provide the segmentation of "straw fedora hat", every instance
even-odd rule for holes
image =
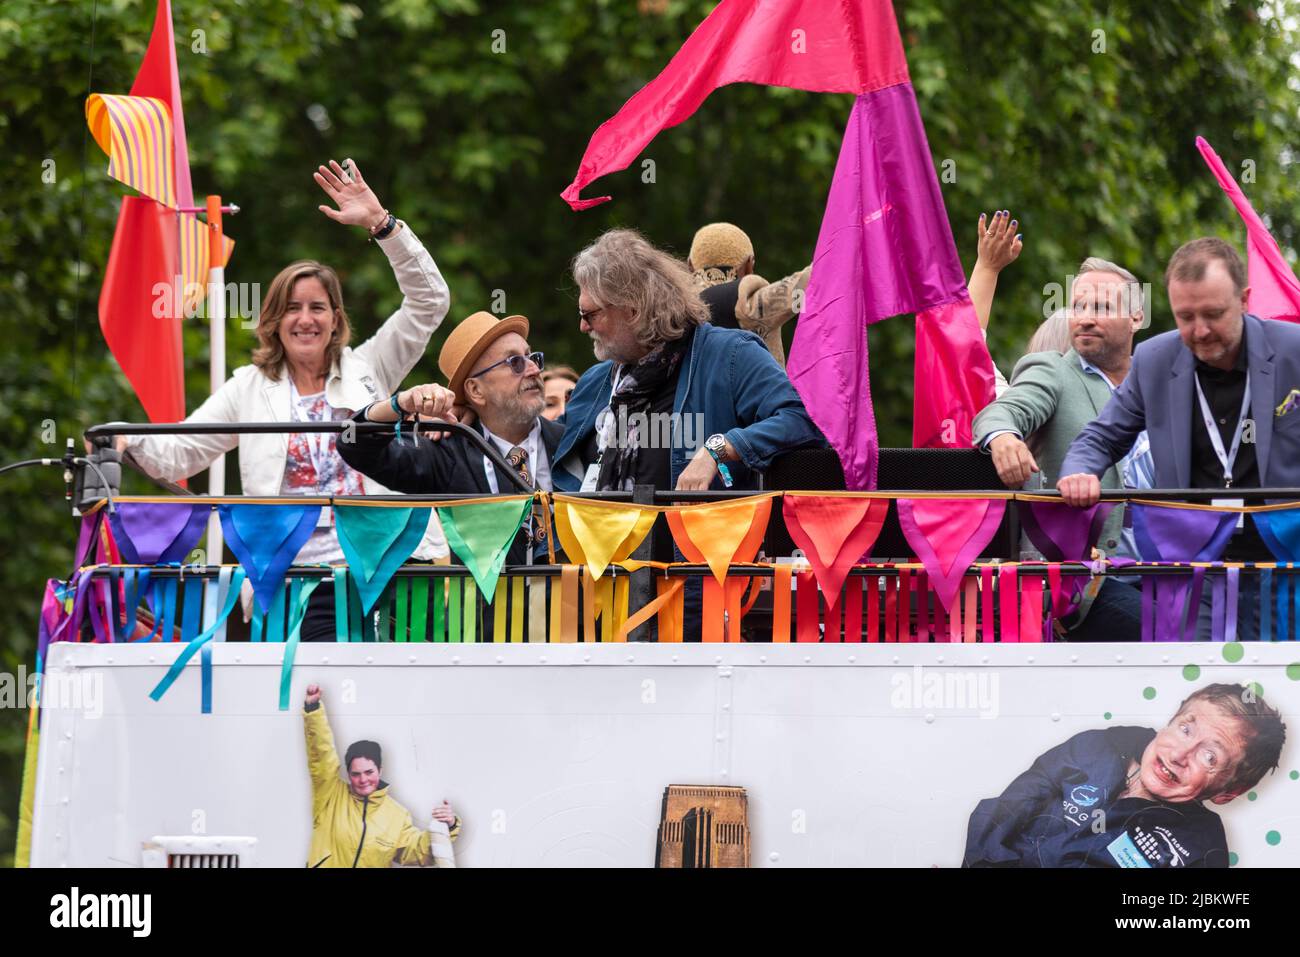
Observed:
[[[458,324],[448,336],[439,354],[439,368],[448,381],[448,386],[455,394],[458,401],[464,401],[463,383],[477,368],[481,356],[499,336],[513,332],[527,338],[529,331],[528,319],[523,316],[510,316],[500,319],[489,313],[481,311],[471,315]]]

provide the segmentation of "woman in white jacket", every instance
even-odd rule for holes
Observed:
[[[350,174],[332,160],[313,177],[339,208],[319,207],[336,222],[366,227],[390,262],[403,296],[402,304],[373,337],[355,348],[349,346],[351,331],[336,272],[314,260],[292,263],[275,276],[262,303],[252,364],[237,368],[229,380],[185,420],[189,423],[346,420],[354,411],[393,394],[414,366],[449,309],[449,290],[432,258],[411,230],[383,207],[349,159]],[[388,489],[348,467],[335,452],[336,435],[319,433],[131,436],[117,442],[149,475],[175,481],[205,470],[219,455],[238,447],[243,494],[252,496],[384,494]],[[334,640],[333,589],[327,581],[314,591],[301,634],[302,640]],[[340,563],[345,560],[327,508],[319,526],[298,554],[295,564]],[[435,520],[416,555],[427,558],[446,555],[446,543]],[[408,401],[421,412],[419,390]]]

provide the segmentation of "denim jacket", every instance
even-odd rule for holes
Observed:
[[[734,489],[756,488],[756,473],[766,470],[778,455],[792,449],[826,443],[785,373],[757,334],[705,325],[698,326],[678,376],[673,412],[670,475],[673,485],[708,435],[722,433],[740,455],[740,462],[729,463]],[[560,421],[567,427],[552,466],[555,489],[573,491],[580,487],[587,463],[578,460],[595,430],[596,416],[609,405],[614,364],[607,359],[583,373]],[[725,487],[719,475],[711,487],[718,489]]]

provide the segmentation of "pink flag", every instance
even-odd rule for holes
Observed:
[[[658,77],[641,89],[593,134],[572,184],[561,194],[574,210],[582,210],[610,200],[609,196],[581,200],[580,191],[601,176],[627,168],[659,132],[687,120],[713,90],[730,83],[745,82],[820,92],[863,93],[908,81],[907,65],[890,0],[723,0],[692,34]]]
[[[1197,136],[1196,145],[1206,162],[1214,173],[1221,187],[1231,200],[1245,223],[1247,232],[1248,283],[1250,288],[1249,311],[1265,318],[1300,321],[1300,281],[1285,260],[1278,245],[1221,159],[1204,138]]]
[[[993,398],[993,367],[966,287],[912,87],[905,82],[858,97],[848,122],[814,256],[812,276],[792,346],[788,372],[811,417],[839,454],[849,490],[875,488],[878,442],[868,380],[867,326],[891,316],[916,313],[916,338],[913,445],[970,447],[972,418]]]

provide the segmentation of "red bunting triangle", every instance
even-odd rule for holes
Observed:
[[[838,602],[841,589],[851,567],[870,551],[878,537],[889,509],[889,499],[859,498],[794,494],[786,493],[783,504],[784,515],[791,537],[808,558],[829,608],[833,608]]]

